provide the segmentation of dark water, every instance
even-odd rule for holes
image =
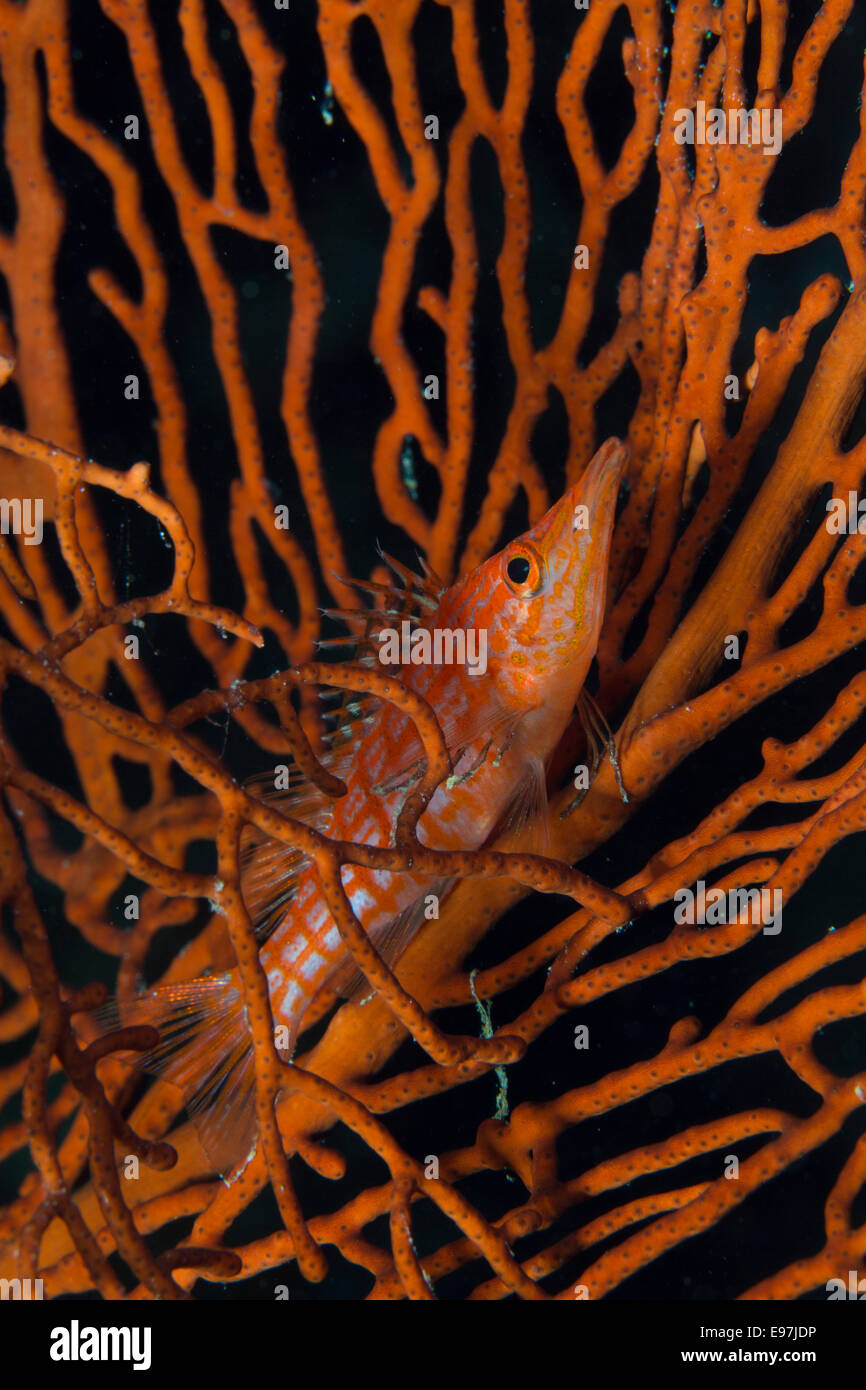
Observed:
[[[406,562],[414,546],[382,513],[368,473],[374,438],[392,403],[386,380],[369,349],[370,326],[389,222],[371,179],[367,153],[337,103],[330,104],[313,6],[298,4],[289,21],[262,6],[263,21],[286,59],[279,127],[303,224],[315,246],[327,293],[314,366],[311,413],[352,574],[370,573],[377,541]],[[130,112],[143,118],[135,153],[149,222],[171,285],[166,340],[189,413],[189,462],[204,508],[215,601],[239,609],[244,593],[230,550],[227,501],[238,462],[205,305],[154,153],[124,42],[94,2],[78,0],[73,18],[76,94],[81,112],[117,139]],[[861,911],[860,865],[866,837],[855,834],[835,848],[785,911],[785,930],[715,963],[684,965],[593,1005],[580,1016],[606,1043],[602,1054],[575,1052],[571,1014],[550,1028],[509,1075],[510,1105],[554,1096],[659,1052],[676,1020],[693,1014],[707,1033],[755,979]],[[139,293],[138,274],[117,231],[108,186],[87,158],[49,123],[45,148],[68,209],[57,273],[58,302],[87,450],[98,461],[118,468],[148,458],[161,485],[154,405],[134,345],[88,287],[88,272],[105,266],[131,294]],[[827,1144],[752,1196],[704,1235],[686,1242],[617,1288],[613,1298],[725,1299],[823,1245],[823,1202],[866,1122],[859,1113]],[[761,706],[683,764],[617,836],[581,866],[606,884],[617,884],[759,770],[762,738],[794,739],[811,727],[864,662],[857,649]],[[580,191],[554,108],[554,90],[576,21],[568,5],[531,5],[537,53],[533,94],[522,146],[532,190],[533,228],[527,280],[536,345],[547,343],[558,323],[580,206]],[[568,1131],[559,1144],[562,1180],[633,1147],[662,1140],[682,1126],[764,1105],[807,1116],[818,1101],[774,1055],[720,1067]],[[220,228],[212,240],[238,296],[242,354],[253,393],[273,501],[289,505],[294,534],[314,558],[313,534],[280,418],[281,372],[294,291],[291,278],[274,275],[272,245]],[[463,537],[474,522],[515,389],[495,271],[503,230],[502,189],[492,150],[479,140],[470,169],[481,278],[472,329],[476,423]],[[821,71],[817,119],[786,148],[769,188],[763,215],[773,225],[836,201],[842,169],[857,133],[866,16],[860,6]],[[824,271],[850,280],[838,242],[826,236],[795,252],[754,261],[741,338],[744,370],[756,329],[793,312],[805,287]],[[471,1143],[481,1117],[494,1111],[496,1080],[491,1076],[387,1117],[396,1140],[417,1157]],[[652,167],[613,220],[593,319],[578,356],[586,363],[614,329],[618,280],[641,263],[656,206],[659,176]],[[207,195],[213,154],[206,108],[182,54],[174,5],[152,7],[184,156]],[[101,495],[106,531],[124,595],[152,592],[168,580],[172,556],[129,506]],[[416,26],[420,105],[450,131],[464,104],[451,56],[449,12],[428,3]],[[815,330],[771,431],[762,440],[740,493],[701,566],[702,583],[735,532],[790,425],[834,316]],[[620,10],[586,98],[604,157],[612,162],[634,114],[616,53],[629,25]],[[172,704],[212,683],[207,669],[173,619],[149,619],[143,659]],[[324,1286],[306,1286],[292,1266],[228,1288],[200,1280],[197,1297],[271,1299],[275,1283],[288,1284],[292,1298],[362,1298],[372,1279],[330,1249],[331,1276]],[[347,1130],[337,1126],[329,1140],[350,1157],[348,1178],[328,1185],[296,1161],[292,1167],[305,1212],[329,1211],[386,1174],[382,1165]],[[468,965],[489,966],[565,915],[565,901],[537,897],[515,909],[478,948]],[[34,768],[76,791],[75,775],[42,708],[19,702],[7,715]],[[207,5],[210,41],[237,103],[239,130],[247,121],[253,92],[232,25],[216,4]],[[553,391],[532,443],[552,496],[562,487],[568,444],[564,409]],[[827,1027],[819,1038],[819,1059],[843,1076],[863,1068],[866,1022],[859,1020]],[[451,264],[440,204],[424,232],[413,284],[448,287]],[[389,112],[389,84],[370,22],[357,24],[352,60],[382,113]],[[411,356],[445,380],[443,339],[422,311],[411,308],[402,327]],[[637,396],[637,375],[629,368],[597,407],[598,440],[624,432]],[[670,925],[669,904],[613,938],[592,959],[598,964],[665,937]],[[505,79],[500,6],[478,5],[482,60],[494,93]],[[503,1173],[484,1173],[464,1183],[465,1194],[491,1219],[515,1205],[515,1184]],[[717,1152],[630,1185],[629,1198],[705,1180],[719,1171]],[[619,1202],[612,1194],[587,1201],[518,1252],[524,1258]],[[106,964],[56,931],[58,966],[72,984],[105,972]],[[246,1242],[277,1228],[276,1204],[265,1192],[227,1235],[227,1243]],[[255,751],[235,728],[212,736],[236,776],[259,770]],[[450,1236],[445,1221],[425,1202],[413,1213],[420,1256]],[[497,1027],[527,1006],[544,985],[541,972],[492,1005]],[[250,151],[241,140],[239,192],[252,209],[265,205]],[[245,672],[250,679],[283,668],[287,660],[272,636]],[[464,1297],[483,1277],[478,1263],[436,1286],[441,1298]],[[432,468],[418,462],[419,502],[432,515],[439,491]],[[296,616],[291,588],[271,559],[267,577],[290,617]],[[478,1016],[469,1007],[442,1015],[446,1029],[474,1033]],[[0,419],[24,425],[16,389],[0,391]],[[37,885],[49,925],[61,921],[58,895],[41,879]],[[420,1049],[407,1043],[388,1066],[387,1075],[422,1063]],[[832,754],[837,767],[863,743],[862,720]],[[588,1260],[581,1256],[549,1281],[552,1291],[576,1281]],[[15,224],[9,181],[0,183],[0,224]],[[815,6],[793,4],[792,37],[802,35]],[[136,372],[144,385],[139,402],[124,401],[122,379]],[[863,958],[837,970],[827,983],[858,979]],[[509,536],[524,528],[527,517],[517,504],[507,522]],[[364,1233],[388,1248],[385,1220]],[[741,1160],[765,1141],[764,1136],[736,1146]],[[799,617],[805,631],[815,619],[814,601]],[[853,1217],[866,1219],[866,1194],[860,1193]],[[444,435],[444,401],[432,413]],[[203,845],[193,868],[210,867]],[[862,407],[849,443],[863,431]]]

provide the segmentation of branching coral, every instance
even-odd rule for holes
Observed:
[[[860,405],[866,368],[866,130],[857,126],[864,34],[851,0],[824,0],[803,22],[781,1],[611,1],[554,20],[544,4],[321,0],[316,22],[240,0],[183,0],[170,22],[138,0],[104,0],[88,19],[121,73],[100,103],[67,5],[1,4],[7,186],[0,266],[8,291],[6,418],[2,491],[45,499],[45,544],[2,538],[3,854],[1,1157],[18,1185],[0,1219],[0,1273],[44,1277],[47,1295],[96,1288],[106,1297],[182,1297],[197,1282],[260,1278],[260,1293],[301,1275],[335,1296],[334,1246],[372,1297],[562,1297],[664,1289],[784,1298],[810,1292],[863,1260],[866,1077],[855,1046],[866,1008],[866,920],[833,895],[833,868],[849,837],[865,828],[862,534],[827,529],[825,500],[858,492],[866,469]],[[631,452],[628,499],[617,523],[596,698],[615,725],[626,802],[608,761],[575,811],[570,769],[587,757],[577,722],[552,768],[551,860],[490,850],[450,857],[461,882],[392,973],[368,944],[341,888],[341,863],[400,867],[419,854],[413,823],[449,762],[432,712],[383,674],[313,662],[321,583],[339,603],[363,531],[368,565],[379,524],[446,576],[474,566],[586,465],[614,410]],[[143,979],[185,980],[237,959],[255,1046],[258,1154],[235,1184],[220,1184],[170,1087],[138,1088],[111,1053],[151,1042],[145,1029],[82,1045],[70,1021],[95,1002],[97,974],[129,1000]],[[322,765],[316,686],[371,690],[410,713],[428,752],[426,777],[389,850],[335,843],[264,805],[238,784],[253,767],[288,754],[331,795],[343,791]],[[275,1050],[265,981],[239,885],[239,841],[246,823],[311,854],[333,913],[376,992],[367,1005],[321,1000],[313,1043],[290,1069]],[[775,1249],[713,1284],[700,1236],[732,1248],[735,1213],[811,1159],[823,1166],[823,1240]],[[674,896],[699,882],[781,892],[785,922],[777,935],[744,913],[705,927],[674,920]],[[778,120],[780,143],[680,143],[681,115],[699,107]],[[368,353],[339,393],[327,360],[356,329],[338,302],[369,269]],[[796,172],[812,138],[839,179],[829,206],[802,206]],[[363,182],[357,230],[339,244],[324,207]],[[261,288],[286,317],[263,353],[248,308]],[[70,223],[84,206],[109,227],[88,252],[70,250]],[[363,498],[352,475],[353,420],[363,420],[370,480]],[[506,1065],[511,1114],[494,1118],[492,1067]],[[244,1217],[267,1187],[275,1200],[266,1234]],[[125,472],[83,460],[84,444],[123,461]],[[842,118],[821,108],[831,82],[847,101]],[[475,1000],[493,1002],[496,1030],[479,1028]],[[574,899],[561,921],[538,894]],[[70,301],[101,329],[96,350]],[[87,384],[91,352],[101,352],[101,384]],[[498,421],[484,393],[499,374]],[[352,417],[340,435],[332,399]]]

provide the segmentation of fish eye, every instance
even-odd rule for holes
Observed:
[[[504,557],[503,571],[506,584],[517,597],[535,597],[544,586],[546,577],[543,561],[533,548],[522,542],[518,542],[507,551]]]

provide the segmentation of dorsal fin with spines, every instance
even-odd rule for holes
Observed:
[[[377,552],[399,582],[391,585],[373,580],[358,580],[333,574],[340,583],[353,588],[372,602],[370,606],[356,608],[322,608],[322,614],[355,629],[342,636],[322,639],[317,643],[317,651],[335,653],[342,659],[364,665],[375,665],[379,654],[378,634],[383,627],[397,626],[406,619],[415,627],[428,626],[432,614],[438,610],[445,586],[425,560],[418,555],[422,573],[416,573],[390,556],[377,544]],[[344,691],[338,704],[324,715],[328,728],[326,741],[332,749],[343,749],[370,720],[380,705],[372,696],[360,697]]]

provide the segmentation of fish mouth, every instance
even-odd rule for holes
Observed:
[[[629,459],[629,449],[623,441],[612,436],[597,450],[578,482],[569,488],[538,524],[529,538],[549,556],[562,544],[570,550],[574,542],[587,538],[587,530],[579,528],[583,515],[578,509],[585,506],[589,522],[589,543],[593,551],[605,550],[609,542],[620,487]]]
[[[573,486],[568,495],[574,508],[580,505],[587,506],[593,522],[592,530],[604,531],[613,519],[620,487],[629,459],[629,450],[624,441],[611,437],[601,446],[591,460],[579,482]]]
[[[615,477],[617,485],[617,491],[629,459],[628,444],[614,436],[601,445],[590,462],[581,480],[576,486],[581,489],[597,490],[605,490]]]

